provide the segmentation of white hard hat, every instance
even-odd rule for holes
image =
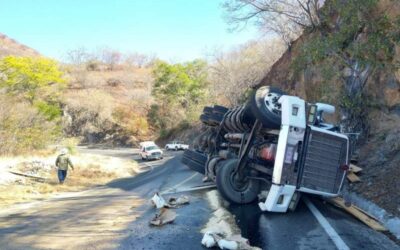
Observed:
[[[61,149],[60,153],[63,154],[67,154],[68,153],[68,149],[64,148],[62,149]]]

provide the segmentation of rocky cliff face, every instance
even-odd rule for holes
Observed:
[[[362,97],[363,101],[354,104],[356,112],[362,116],[361,123],[352,127],[349,132],[362,132],[354,155],[358,158],[358,165],[364,168],[361,184],[350,184],[349,188],[360,193],[365,197],[372,200],[393,214],[400,215],[400,156],[400,71],[399,67],[400,57],[400,43],[394,43],[390,51],[390,60],[383,61],[383,67],[377,67],[369,71],[363,88],[355,88],[356,92],[352,95],[350,101],[358,96]],[[344,66],[338,63],[338,59],[331,56],[326,57],[321,64],[304,65],[300,71],[295,69],[294,64],[304,49],[304,46],[315,38],[315,32],[306,32],[293,43],[291,48],[284,53],[264,78],[259,85],[272,85],[282,88],[290,94],[301,96],[309,101],[320,101],[334,104],[337,108],[337,116],[329,118],[336,122],[342,122],[345,115],[343,93],[348,93],[348,81],[357,82],[352,79],[353,73],[353,68]],[[400,1],[379,0],[377,7],[371,15],[385,15],[389,21],[396,22],[400,15]],[[352,40],[353,45],[360,44],[370,36],[374,35],[367,29],[361,30],[356,39]],[[332,68],[331,75],[327,81],[326,72],[327,66]],[[357,77],[364,78],[363,71]],[[339,23],[338,16],[332,20]]]

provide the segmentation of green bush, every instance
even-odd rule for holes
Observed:
[[[0,60],[0,100],[0,154],[13,154],[24,153],[34,150],[44,148],[47,144],[52,143],[61,135],[61,115],[60,100],[63,90],[66,86],[66,82],[56,62],[52,60],[44,58],[37,58],[8,56]]]
[[[54,142],[61,134],[61,127],[52,121],[50,121],[34,107],[25,101],[15,100],[17,99],[4,95],[0,95],[0,154],[17,154],[28,153],[33,150],[43,149],[47,145]]]
[[[159,61],[155,63],[153,71],[154,81],[153,90],[152,94],[157,102],[152,105],[148,113],[148,119],[151,125],[159,130],[161,136],[165,136],[169,131],[183,123],[191,123],[198,120],[198,117],[208,94],[207,89],[208,84],[207,79],[207,65],[204,61],[196,60],[195,61],[182,64],[169,64],[165,62]]]

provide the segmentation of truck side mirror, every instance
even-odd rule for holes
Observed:
[[[333,114],[335,111],[335,107],[332,105],[324,103],[317,103],[315,104],[317,107],[317,112],[320,113],[324,112],[329,114]]]

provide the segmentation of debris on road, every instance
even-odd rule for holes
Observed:
[[[158,209],[165,207],[166,203],[167,204],[163,197],[161,196],[157,193],[156,192],[151,200],[152,204]]]
[[[357,175],[352,172],[350,172],[347,174],[347,178],[351,183],[360,182],[361,180]]]
[[[379,221],[379,220],[365,211],[361,209],[354,205],[350,204],[351,205],[345,204],[345,200],[339,197],[337,197],[327,200],[331,203],[343,209],[371,228],[377,231],[384,232],[384,231],[388,231]]]
[[[150,222],[151,225],[160,226],[164,225],[165,224],[172,223],[175,219],[177,215],[176,213],[170,210],[170,208],[178,208],[183,205],[189,204],[189,197],[185,196],[181,196],[177,198],[175,197],[171,197],[168,199],[168,203],[158,192],[156,193],[155,193],[151,200],[152,204],[160,211],[155,216]]]
[[[167,208],[161,208],[160,211],[160,213],[157,213],[154,218],[150,221],[150,224],[156,226],[161,226],[173,222],[177,216],[175,212]]]
[[[361,172],[362,170],[363,169],[353,164],[350,164],[349,169],[349,171],[347,175],[347,178],[351,183],[360,182],[361,180],[356,174]]]
[[[362,171],[363,169],[353,164],[350,164],[349,171],[350,171],[357,174],[358,173]]]
[[[168,203],[167,206],[171,208],[176,208],[183,205],[189,204],[189,200],[188,196],[184,196],[184,195],[177,198],[173,197],[171,197],[168,199]]]
[[[234,216],[228,211],[223,207],[222,201],[219,195],[217,190],[214,190],[207,192],[206,197],[208,201],[210,206],[214,211],[211,217],[204,227],[201,231],[204,235],[201,244],[209,248],[214,247],[219,247],[222,249],[258,249],[260,248],[250,246],[248,240],[244,238],[240,235],[240,230],[236,224]]]
[[[206,232],[203,237],[201,242],[205,247],[210,248],[218,246],[220,249],[237,250],[252,250],[261,249],[259,248],[250,246],[248,239],[244,238],[240,235],[233,235],[229,237],[226,237],[225,235],[218,233],[210,232]]]
[[[151,200],[152,204],[158,209],[163,208],[177,208],[183,205],[189,204],[189,199],[186,195],[185,197],[184,195],[177,198],[175,197],[170,197],[166,203],[165,199],[158,193],[155,193]]]

